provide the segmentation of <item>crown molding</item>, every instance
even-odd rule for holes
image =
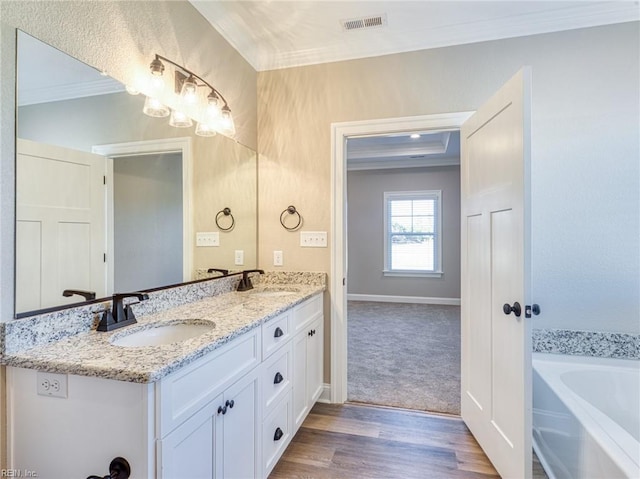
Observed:
[[[87,97],[121,92],[125,91],[125,86],[110,78],[106,78],[93,81],[40,88],[36,88],[25,90],[24,88],[19,91],[18,100],[18,106],[24,106]]]

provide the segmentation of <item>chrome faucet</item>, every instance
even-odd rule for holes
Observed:
[[[258,269],[251,270],[244,270],[242,273],[242,277],[238,285],[237,291],[246,291],[254,288],[253,287],[251,280],[248,275],[250,273],[255,273],[264,274],[264,270]]]
[[[118,293],[113,295],[112,300],[112,311],[107,310],[103,313],[102,318],[97,328],[98,331],[111,331],[128,325],[135,324],[137,321],[130,304],[124,306],[123,302],[124,298],[131,297],[136,297],[140,301],[146,300],[149,298],[147,293],[133,292],[135,293]]]

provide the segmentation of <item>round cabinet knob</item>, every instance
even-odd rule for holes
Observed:
[[[277,338],[283,336],[284,333],[280,327],[276,327],[275,331],[274,332],[274,337]]]
[[[275,375],[274,380],[274,384],[278,384],[282,382],[284,379],[280,372],[277,372]]]
[[[231,409],[234,407],[234,400],[227,400],[225,404],[225,410],[226,408],[227,407]]]
[[[274,435],[274,441],[278,441],[282,438],[284,434],[282,430],[278,427],[275,432]]]
[[[516,317],[520,317],[522,312],[521,305],[517,302],[515,302],[512,306],[507,303],[506,302],[503,306],[503,310],[504,314],[509,315],[512,311]]]

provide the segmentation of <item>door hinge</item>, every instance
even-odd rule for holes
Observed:
[[[346,284],[346,278],[343,278],[342,283],[344,287]]]
[[[106,176],[103,175],[103,185],[106,185]]]
[[[103,262],[105,262],[106,264],[107,260],[107,256],[105,252],[103,255]]]
[[[535,315],[539,315],[540,313],[540,308],[538,304],[535,304],[531,305],[525,305],[525,318],[531,318],[532,314]]]

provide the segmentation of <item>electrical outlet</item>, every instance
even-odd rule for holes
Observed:
[[[321,231],[308,231],[306,232],[300,232],[300,247],[327,247],[327,232]]]
[[[244,251],[242,250],[235,250],[235,265],[243,265],[244,263]]]
[[[42,372],[37,372],[37,395],[62,398],[67,398],[67,389],[68,381],[67,383],[68,376],[65,374],[50,373]]]
[[[219,236],[219,232],[196,232],[196,247],[216,247],[220,245]]]
[[[283,252],[281,251],[274,251],[273,254],[273,265],[276,266],[283,266]]]

